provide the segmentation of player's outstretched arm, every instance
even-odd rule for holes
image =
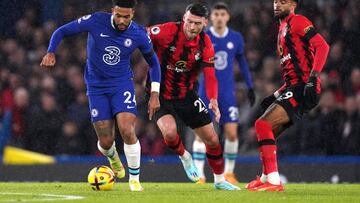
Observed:
[[[246,59],[243,53],[242,54],[238,54],[237,57],[236,57],[239,63],[239,67],[244,79],[245,79],[247,87],[248,87],[248,98],[250,102],[250,106],[252,106],[255,104],[256,100],[256,98],[253,86],[253,82],[250,70]]]
[[[82,17],[77,20],[73,21],[62,26],[55,30],[56,31],[52,34],[47,52],[48,52],[43,58],[41,64],[40,62],[40,66],[43,66],[50,67],[55,65],[56,61],[55,53],[58,46],[64,37],[67,36],[73,35],[82,32],[89,31],[89,27],[91,26],[91,15],[87,15],[87,16]]]

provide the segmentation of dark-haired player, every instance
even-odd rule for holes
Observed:
[[[239,33],[227,27],[227,24],[230,19],[230,10],[226,3],[218,2],[212,8],[210,18],[212,25],[207,32],[213,44],[215,52],[215,62],[216,76],[218,80],[219,96],[219,107],[221,115],[220,124],[222,127],[225,138],[224,150],[225,166],[225,179],[232,184],[238,183],[234,173],[235,163],[238,152],[238,136],[237,132],[239,117],[238,107],[236,105],[234,74],[234,63],[235,59],[238,61],[240,70],[246,82],[248,89],[248,96],[251,106],[255,103],[255,96],[253,88],[253,84],[247,61],[245,57],[244,42],[243,36]],[[195,164],[199,171],[200,180],[199,183],[203,183],[206,179],[203,170],[204,170],[205,156],[205,146],[197,136],[193,143],[193,156]],[[200,97],[206,105],[208,102],[205,92],[205,85],[203,80],[200,81],[199,93]]]
[[[282,87],[273,94],[267,97],[262,101],[261,106],[265,112],[256,122],[255,126],[261,159],[263,167],[262,175],[255,180],[246,185],[247,189],[253,191],[283,191],[284,189],[280,181],[277,164],[276,151],[276,144],[275,140],[280,134],[284,130],[301,119],[303,115],[317,105],[321,88],[320,85],[319,75],[325,63],[329,49],[328,45],[321,35],[317,33],[312,23],[305,17],[294,13],[299,1],[297,0],[273,0],[274,16],[279,19],[280,24],[278,36],[278,53],[280,57],[280,63],[282,70],[285,83]]]
[[[199,72],[203,72],[205,79],[207,96],[210,101],[209,108],[214,111],[217,122],[220,118],[217,100],[218,93],[217,80],[215,76],[214,61],[214,50],[209,37],[203,30],[208,22],[208,9],[202,4],[195,3],[187,6],[183,18],[183,22],[171,22],[159,25],[152,26],[148,28],[151,39],[160,61],[162,73],[162,77],[160,97],[161,109],[154,114],[154,118],[163,135],[166,144],[178,154],[188,177],[191,181],[196,182],[199,180],[198,172],[194,164],[190,153],[184,149],[184,146],[177,132],[177,128],[175,118],[177,116],[188,126],[195,130],[206,145],[206,153],[208,162],[214,173],[214,185],[216,189],[225,190],[238,190],[239,188],[224,180],[224,161],[221,146],[217,135],[214,130],[208,110],[208,108],[199,97],[194,90],[194,81],[197,79]]]
[[[55,51],[63,37],[76,34],[82,32],[88,32],[88,38],[87,47],[88,53],[88,57],[85,69],[85,79],[87,86],[87,92],[91,114],[91,118],[98,137],[98,148],[109,160],[112,168],[118,178],[122,178],[126,175],[115,146],[114,138],[114,121],[117,122],[121,135],[124,141],[124,150],[128,165],[130,191],[142,191],[143,189],[139,181],[140,165],[140,154],[141,150],[140,145],[134,130],[136,115],[137,114],[134,87],[132,78],[133,74],[130,64],[130,58],[132,53],[135,49],[139,48],[150,66],[151,90],[151,94],[149,102],[149,113],[151,117],[160,105],[159,99],[160,75],[160,68],[158,59],[152,48],[152,43],[144,28],[132,21],[135,12],[136,0],[113,0],[112,14],[110,13],[99,12],[82,17],[59,28],[53,33],[48,50],[41,63],[42,66],[55,66]]]

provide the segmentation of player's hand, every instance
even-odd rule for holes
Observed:
[[[255,104],[256,100],[256,96],[254,91],[255,90],[251,88],[251,89],[248,90],[248,98],[250,102],[250,105],[251,107]]]
[[[276,98],[274,94],[272,94],[264,98],[260,104],[260,105],[262,112],[265,112],[268,107],[276,100]]]
[[[159,110],[160,108],[159,93],[157,92],[151,92],[150,98],[148,104],[148,108],[149,120],[152,120],[152,118],[155,112]]]
[[[317,85],[318,85],[316,76],[310,76],[304,88],[304,92],[303,93],[304,97],[304,101],[303,102],[306,110],[309,110],[313,108],[318,104],[320,97],[318,93],[317,92]]]
[[[220,111],[218,107],[218,103],[216,99],[211,99],[209,105],[209,109],[211,109],[214,113],[215,114],[215,118],[216,122],[218,122],[219,124],[220,118],[221,116]]]
[[[51,67],[55,65],[56,61],[55,54],[53,53],[47,53],[43,58],[40,64],[40,66]]]

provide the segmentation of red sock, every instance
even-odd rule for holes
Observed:
[[[185,151],[184,146],[181,139],[179,135],[177,133],[175,140],[170,141],[165,139],[164,140],[167,146],[172,149],[180,156],[182,156],[183,155]]]
[[[264,166],[261,150],[260,153],[260,159],[262,163],[262,172],[265,176],[266,175],[268,174],[266,170],[265,165]]]
[[[277,150],[274,136],[272,130],[272,126],[264,120],[258,119],[255,124],[256,131],[260,154],[263,165],[263,171],[266,175],[272,172],[276,172],[278,171],[277,160],[276,150]]]
[[[212,169],[213,173],[217,175],[222,174],[224,171],[224,163],[223,152],[220,144],[219,144],[214,148],[210,148],[207,144],[206,147],[206,153],[207,159],[209,164]]]

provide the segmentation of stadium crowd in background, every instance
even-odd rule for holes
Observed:
[[[83,72],[86,59],[86,34],[69,38],[60,45],[57,51],[57,64],[52,71],[39,67],[42,56],[46,53],[48,41],[56,27],[89,13],[99,10],[110,11],[111,0],[108,5],[99,0],[89,1],[30,0],[23,4],[10,0],[2,0],[0,8],[0,14],[7,19],[0,22],[0,120],[0,137],[5,133],[4,125],[9,115],[5,112],[11,112],[12,120],[10,144],[27,149],[48,154],[97,154],[96,136],[91,125],[88,104],[83,76]],[[330,45],[329,57],[321,76],[323,90],[319,105],[301,122],[288,130],[279,140],[278,154],[331,155],[360,155],[360,57],[360,2],[356,0],[303,0],[297,12],[307,16]],[[259,101],[280,87],[281,75],[279,60],[275,55],[276,45],[277,24],[273,17],[272,1],[246,0],[231,3],[232,18],[229,26],[245,35],[246,54],[253,76],[256,93]],[[144,80],[147,73],[143,68],[147,65],[140,53],[135,53],[132,62],[139,114],[136,131],[144,154],[160,155],[168,152],[154,123],[147,120],[147,103],[144,97]],[[257,154],[257,143],[253,123],[259,115],[258,103],[251,109],[247,97],[246,85],[240,74],[236,73],[238,104],[240,108],[240,126],[239,151],[240,155]],[[141,0],[135,20],[145,26],[152,25],[181,18],[183,10],[189,1],[185,1],[153,0],[151,5]],[[206,1],[209,7],[216,1]]]

